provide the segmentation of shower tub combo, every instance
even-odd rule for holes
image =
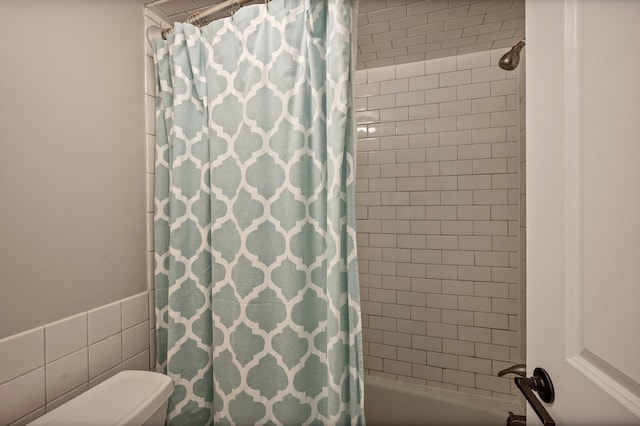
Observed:
[[[471,425],[476,426],[500,426],[505,425],[510,411],[517,413],[522,413],[522,408],[517,404],[506,401],[501,401],[489,398],[441,389],[419,386],[368,376],[365,380],[365,411],[367,424],[371,426],[384,425],[411,425],[434,426],[454,425],[459,426]]]

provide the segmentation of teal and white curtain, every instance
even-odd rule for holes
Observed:
[[[355,159],[352,93],[355,0],[273,0],[267,5],[244,6],[230,18],[218,20],[201,29],[188,24],[177,24],[167,41],[157,41],[154,49],[157,74],[155,228],[155,288],[157,327],[157,370],[172,377],[176,386],[168,407],[170,425],[250,424],[320,425],[363,424],[363,371],[354,205]]]

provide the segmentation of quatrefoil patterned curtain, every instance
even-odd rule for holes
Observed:
[[[169,423],[175,425],[242,424],[363,424],[363,370],[354,206],[355,160],[352,91],[355,4],[347,0],[273,0],[267,5],[243,6],[234,16],[214,22],[201,29],[188,24],[176,24],[174,34],[154,45],[157,74],[155,228],[155,286],[157,329],[157,370],[171,376],[176,386],[169,405]]]

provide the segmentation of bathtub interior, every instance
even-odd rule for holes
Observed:
[[[503,426],[506,422],[509,411],[519,414],[524,414],[521,407],[515,403],[441,389],[431,388],[387,380],[375,377],[367,376],[365,380],[365,412],[367,424],[371,426],[393,425],[397,426],[406,425],[440,426],[447,425],[466,426]]]

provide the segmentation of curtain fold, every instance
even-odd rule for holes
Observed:
[[[359,291],[355,235],[355,157],[352,98],[352,50],[355,4],[344,0],[274,0],[267,5],[244,6],[231,17],[214,22],[201,29],[188,24],[177,24],[166,42],[158,41],[154,47],[157,76],[155,226],[155,285],[157,333],[157,369],[173,378],[176,387],[169,404],[170,424],[364,424],[362,354]]]

